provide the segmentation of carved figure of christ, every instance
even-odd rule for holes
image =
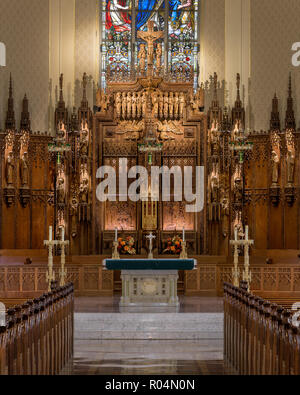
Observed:
[[[147,44],[147,55],[148,67],[152,65],[153,65],[154,53],[154,42],[158,40],[159,39],[164,37],[164,32],[160,31],[155,32],[154,29],[154,22],[149,20],[147,26],[148,28],[147,32],[143,31],[139,31],[138,34],[138,38],[140,38],[146,42]]]

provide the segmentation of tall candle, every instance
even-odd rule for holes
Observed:
[[[183,242],[185,242],[185,229],[183,226]]]
[[[237,241],[238,234],[238,230],[236,226],[234,231],[235,237],[235,241]]]
[[[248,224],[245,228],[245,239],[248,240],[249,230]]]
[[[65,231],[63,226],[62,228],[62,241],[66,240],[65,239]]]
[[[52,226],[50,226],[49,229],[49,241],[52,241]]]
[[[119,241],[118,240],[118,230],[119,229],[115,228],[115,242]]]

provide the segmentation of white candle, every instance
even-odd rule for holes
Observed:
[[[52,241],[52,226],[50,226],[49,229],[49,241]]]
[[[185,229],[183,226],[183,242],[185,242]]]
[[[236,226],[234,231],[235,237],[235,241],[237,241],[238,233],[237,227]]]
[[[118,240],[118,230],[119,229],[115,228],[115,242],[119,241]]]
[[[62,241],[66,240],[65,239],[65,234],[64,227],[62,227]]]
[[[248,224],[245,228],[245,240],[248,240],[249,228]]]

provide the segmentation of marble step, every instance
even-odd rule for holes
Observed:
[[[173,340],[178,339],[185,340],[208,339],[223,339],[223,313],[201,313],[189,314],[167,313],[162,314],[156,313],[151,314],[139,313],[112,313],[108,314],[98,313],[75,313],[75,339],[79,340],[140,339],[158,339]]]

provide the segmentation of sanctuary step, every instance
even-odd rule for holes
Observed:
[[[82,340],[138,339],[169,340],[176,340],[223,339],[223,313],[199,313],[193,314],[187,313],[183,314],[173,313],[107,313],[75,313],[75,340]]]

